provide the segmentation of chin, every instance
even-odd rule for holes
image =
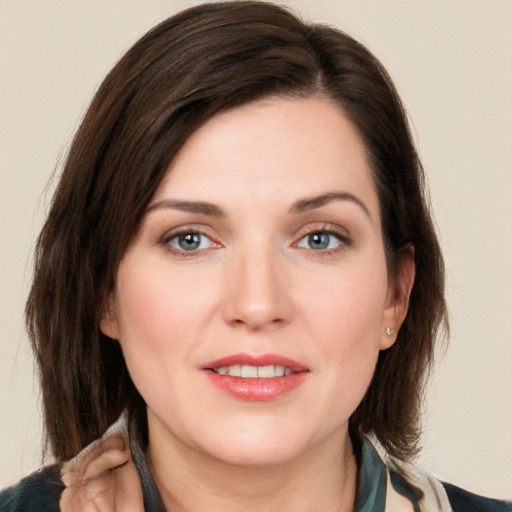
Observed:
[[[298,429],[289,426],[278,428],[265,428],[260,424],[250,428],[225,430],[207,439],[202,438],[202,449],[212,457],[232,466],[257,468],[262,467],[280,466],[291,462],[307,452],[311,446],[309,440],[302,437]]]
[[[246,468],[261,468],[276,467],[288,464],[299,457],[303,451],[299,447],[293,446],[281,446],[276,448],[274,444],[265,446],[252,446],[242,445],[238,444],[232,445],[229,450],[221,453],[215,453],[217,459],[228,465]]]

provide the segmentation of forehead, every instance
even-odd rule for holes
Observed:
[[[302,197],[338,190],[360,196],[378,218],[378,202],[364,144],[357,130],[346,114],[330,100],[322,97],[298,98],[272,97],[235,108],[213,117],[192,135],[174,158],[154,197],[154,202],[167,198],[202,200],[237,205],[258,204],[262,207],[269,207],[269,201],[279,201],[285,206]]]

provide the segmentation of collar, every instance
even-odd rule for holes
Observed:
[[[420,502],[433,493],[429,485],[423,490],[412,483],[416,478],[407,479],[390,460],[386,464],[376,448],[368,438],[364,437],[362,445],[355,512],[419,512],[423,510],[445,512],[451,511],[451,507],[445,508],[420,508]],[[143,492],[145,512],[165,512],[145,456],[138,443],[132,440],[130,444],[134,461],[138,470]],[[439,506],[441,502],[436,495],[435,500]],[[436,491],[442,491],[441,484]],[[445,498],[445,505],[449,504]]]
[[[421,471],[413,465],[404,463],[389,456],[375,438],[363,436],[362,441],[355,512],[452,512],[445,490],[440,482],[427,473]],[[127,452],[126,456],[133,460],[140,481],[145,512],[165,512],[163,505],[141,444],[138,440],[134,429],[128,428],[126,414],[123,414],[115,424],[110,427],[102,437],[84,449],[78,456],[63,464],[61,474],[64,483],[69,487],[86,468],[89,479],[91,476],[87,466],[94,467],[96,459],[104,455],[109,444],[107,441],[110,436],[120,436],[124,439]]]

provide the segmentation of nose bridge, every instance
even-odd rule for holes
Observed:
[[[260,329],[266,326],[287,323],[291,318],[293,308],[286,289],[284,264],[273,244],[261,237],[254,236],[249,238],[234,251],[233,260],[228,271],[228,280],[225,313],[226,320],[230,323],[238,325],[244,325],[253,330]]]

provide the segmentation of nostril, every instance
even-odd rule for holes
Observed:
[[[288,322],[282,318],[269,319],[241,318],[243,319],[237,318],[230,321],[232,326],[238,328],[244,328],[251,331],[267,330],[270,329],[279,328],[285,325]]]

